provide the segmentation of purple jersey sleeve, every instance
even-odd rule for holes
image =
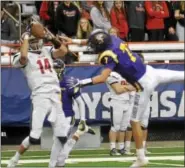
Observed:
[[[116,64],[112,57],[110,56],[104,56],[101,60],[100,64],[101,63],[103,66],[104,64],[104,68],[108,68],[112,70],[115,68]]]

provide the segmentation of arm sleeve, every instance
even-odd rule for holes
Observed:
[[[114,27],[118,28],[120,31],[121,27],[117,22],[117,19],[115,11],[112,9],[111,10],[110,15],[111,25]]]
[[[161,15],[161,11],[154,11],[152,7],[152,2],[150,1],[145,1],[145,6],[146,12],[150,17],[154,17],[161,18],[162,14]]]
[[[107,29],[107,30],[111,28],[111,24],[108,22],[106,22],[102,19],[103,17],[99,11],[94,7],[93,7],[90,13],[91,19],[92,17],[93,25],[94,23],[97,27]]]
[[[20,62],[20,58],[21,56],[20,52],[14,55],[13,56],[12,63],[13,67],[20,68],[24,68],[25,66],[26,65],[22,65]]]
[[[108,68],[112,70],[115,68],[116,64],[112,57],[108,56],[104,56],[100,61],[101,64],[104,65],[104,68]]]
[[[162,2],[162,4],[164,11],[164,15],[163,13],[162,17],[165,18],[169,17],[169,12],[168,7],[166,3],[167,2]]]

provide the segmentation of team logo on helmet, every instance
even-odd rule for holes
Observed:
[[[103,44],[104,42],[104,34],[100,33],[101,34],[97,34],[96,37],[97,41],[99,44]]]

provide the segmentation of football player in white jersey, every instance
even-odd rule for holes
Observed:
[[[49,38],[54,45],[56,49],[54,50],[42,47],[40,53],[28,52],[29,47],[35,48],[40,44],[41,40],[37,40],[33,43],[29,42],[30,37],[30,33],[25,33],[23,38],[23,42],[21,46],[20,53],[13,56],[13,66],[16,67],[21,68],[27,79],[29,87],[32,92],[31,97],[33,106],[32,117],[32,122],[30,134],[23,140],[18,150],[14,156],[10,160],[7,167],[15,167],[21,155],[29,148],[31,144],[35,144],[39,141],[42,131],[45,118],[48,116],[48,121],[51,123],[55,137],[57,137],[54,141],[58,141],[60,145],[57,151],[51,151],[51,155],[55,157],[58,156],[63,144],[67,141],[67,133],[71,125],[67,124],[65,116],[62,110],[61,100],[58,96],[62,93],[59,85],[59,81],[56,73],[53,67],[53,59],[57,58],[62,57],[67,53],[67,48],[62,44],[54,38]]]
[[[106,81],[107,86],[110,92],[111,115],[111,128],[109,133],[110,147],[111,150],[110,153],[111,156],[117,155],[121,155],[125,154],[124,146],[125,134],[126,131],[130,121],[131,111],[129,111],[130,105],[130,97],[129,92],[134,91],[135,91],[135,89],[132,85],[128,84],[126,80],[119,74],[116,72],[111,72],[111,73]],[[118,136],[119,152],[117,152],[116,146],[117,134]]]

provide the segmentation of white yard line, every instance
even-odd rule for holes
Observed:
[[[94,149],[88,148],[90,149],[75,149],[75,151],[81,151],[85,150],[83,151],[90,150],[88,151],[99,150],[107,150],[107,148],[92,148]],[[176,148],[174,149],[179,148],[184,148],[184,146],[175,146],[171,147],[165,147],[165,150],[166,149],[171,149]],[[49,150],[41,150],[43,149],[37,150],[31,149],[28,151],[35,152],[43,152],[44,151],[49,152]],[[158,147],[149,147],[146,149],[159,149],[164,148],[164,147],[156,146]],[[14,152],[17,150],[1,150],[2,154],[4,152]],[[134,149],[136,148],[131,148],[131,150]]]
[[[174,152],[170,153],[168,152],[165,152],[161,153],[152,153],[147,156],[154,155],[162,155],[169,154],[174,155],[172,154],[176,155],[179,154],[177,155],[181,155],[185,153],[183,152]],[[71,154],[73,155],[69,155],[74,157],[77,156],[75,157],[82,156],[98,156],[96,155],[103,156],[109,156],[109,154]],[[32,158],[46,158],[50,156],[50,155],[35,156],[29,155],[31,156],[23,156],[20,158],[29,158],[27,159]],[[6,157],[1,156],[1,159],[5,159],[8,158],[9,160],[10,156],[4,156]],[[123,155],[123,156],[128,157],[127,155]]]
[[[153,162],[148,163],[151,165],[161,165],[165,166],[163,165],[168,166],[173,166],[180,167],[184,167],[184,165],[182,164],[173,164],[161,163]]]
[[[108,162],[113,161],[131,161],[136,160],[136,157],[124,157],[120,158],[112,157],[114,158],[107,157],[109,158],[104,157],[106,158],[74,158],[68,159],[67,158],[66,163],[83,162],[105,162],[110,161]],[[177,160],[182,161],[184,160],[184,156],[151,156],[153,157],[149,157],[147,158],[151,161],[152,160]],[[49,161],[49,159],[39,159],[35,160],[20,160],[19,162],[20,164],[37,163],[48,163]],[[7,164],[8,162],[8,160],[1,160],[1,164]]]

